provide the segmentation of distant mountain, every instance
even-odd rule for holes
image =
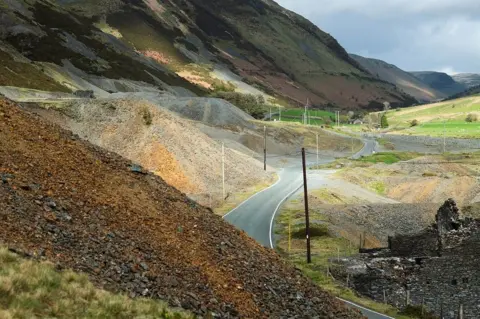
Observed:
[[[419,101],[428,102],[444,98],[448,96],[448,95],[431,87],[415,76],[401,69],[396,66],[380,60],[371,58],[367,58],[353,54],[349,55],[365,69],[378,78],[396,85],[399,88]]]
[[[445,73],[440,72],[428,71],[423,71],[421,72],[409,72],[426,84],[435,89],[441,92],[447,96],[449,96],[465,91],[468,87],[464,84],[456,82],[452,77]]]
[[[477,95],[480,94],[480,85],[476,85],[478,86],[473,86],[464,91],[461,92],[450,96],[444,100],[451,100],[460,98],[464,97],[468,97],[473,95]]]
[[[457,82],[463,84],[469,88],[474,87],[480,85],[480,74],[472,73],[462,73],[454,75],[451,77]]]

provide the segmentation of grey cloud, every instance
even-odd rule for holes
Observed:
[[[480,8],[480,1],[476,0],[339,0],[332,1],[317,0],[279,0],[280,4],[307,17],[325,31],[333,35],[350,52],[381,59],[407,70],[450,70],[450,72],[480,72]]]

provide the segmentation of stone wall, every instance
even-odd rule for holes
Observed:
[[[343,265],[343,271],[348,273],[350,278],[349,285],[361,294],[382,302],[386,302],[402,309],[408,304],[418,306],[423,305],[438,316],[442,314],[445,319],[458,319],[459,304],[463,304],[464,319],[480,319],[480,220],[460,219],[455,203],[450,199],[439,209],[436,220],[436,224],[420,233],[412,236],[396,236],[389,239],[389,249],[373,251],[345,261]]]
[[[430,228],[425,230],[418,234],[412,235],[397,236],[389,238],[389,248],[393,256],[405,257],[408,256],[437,256],[439,247],[438,234],[437,229]]]

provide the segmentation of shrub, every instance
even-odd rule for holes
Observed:
[[[384,113],[381,118],[381,128],[388,128],[389,126],[387,117],[385,113]]]
[[[415,119],[411,121],[410,124],[411,127],[414,127],[419,125],[419,121]]]
[[[314,224],[310,225],[310,236],[311,238],[316,237],[328,237],[329,235],[329,231],[327,225],[321,224]],[[291,238],[301,239],[305,238],[306,234],[306,230],[304,226],[292,232],[291,236],[293,237]]]
[[[475,114],[468,114],[466,118],[466,122],[471,122],[469,123],[476,122],[478,121],[478,116]]]
[[[148,126],[152,124],[153,118],[153,117],[150,111],[147,107],[144,107],[141,112],[142,112],[142,117],[144,121],[144,123]]]
[[[230,82],[226,82],[218,79],[213,79],[212,82],[212,88],[214,92],[234,92],[236,87],[235,85]]]
[[[264,101],[263,96],[261,99],[257,96],[250,94],[244,94],[236,92],[227,92],[221,91],[219,92],[215,92],[210,95],[213,97],[220,98],[225,100],[233,104],[245,112],[257,119],[262,119],[268,111],[269,107],[264,104],[258,103]]]

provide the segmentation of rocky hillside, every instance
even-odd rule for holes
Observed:
[[[480,85],[480,74],[474,73],[462,73],[454,75],[451,77],[457,82],[463,84],[468,88],[474,87]]]
[[[441,92],[447,96],[450,96],[459,93],[463,91],[467,88],[464,84],[456,82],[452,77],[445,73],[440,72],[426,71],[420,72],[409,72],[419,79],[434,89]]]
[[[65,91],[83,89],[90,89],[101,95],[119,91],[143,90],[146,84],[180,95],[204,95],[213,90],[230,90],[232,83],[237,90],[258,93],[264,92],[295,104],[303,105],[308,97],[315,106],[336,106],[344,108],[380,108],[385,100],[399,106],[414,103],[413,98],[400,91],[394,86],[371,75],[349,56],[336,40],[305,19],[281,7],[271,0],[227,1],[185,0],[181,1],[133,0],[58,0],[54,1],[40,0],[27,1],[0,0],[0,58],[7,77],[0,76],[0,85],[24,86],[37,89]]]
[[[0,99],[0,228],[0,244],[30,256],[44,257],[56,264],[58,269],[69,268],[86,273],[95,284],[111,291],[126,291],[131,297],[140,296],[164,299],[174,306],[191,310],[199,315],[223,318],[290,318],[294,316],[326,318],[361,318],[350,309],[308,280],[271,250],[263,248],[242,232],[229,225],[209,210],[192,201],[160,179],[116,155],[93,146],[74,135],[25,112],[10,102]]]
[[[414,97],[421,102],[429,102],[441,99],[446,97],[446,94],[431,87],[415,76],[393,65],[378,59],[366,58],[358,55],[350,54],[350,56],[360,64],[363,68],[367,70],[373,75],[380,79],[394,84],[399,88],[408,94]]]

